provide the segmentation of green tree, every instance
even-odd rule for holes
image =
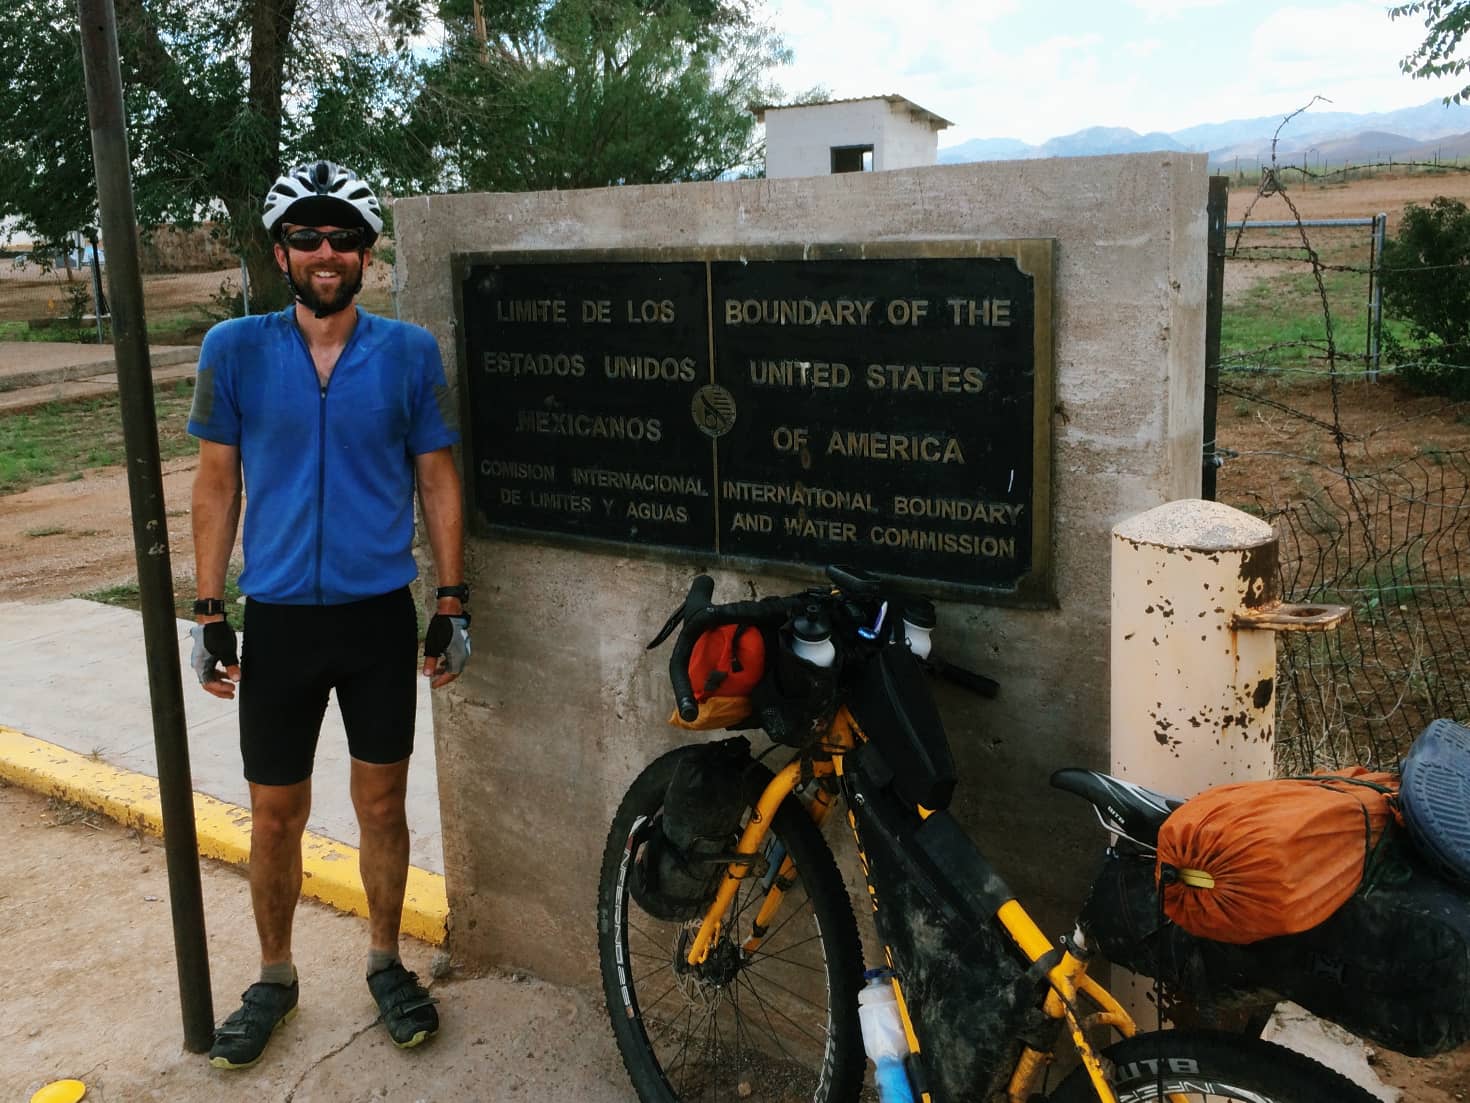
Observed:
[[[714,178],[750,165],[761,156],[750,104],[776,96],[764,75],[787,54],[747,0],[213,0],[115,0],[137,210],[142,227],[214,220],[248,262],[254,306],[284,301],[284,289],[258,215],[263,194],[284,166],[321,156],[347,164],[392,195],[434,190],[559,188]],[[9,0],[0,36],[7,77],[0,85],[0,218],[12,216],[47,240],[95,221],[95,191],[75,9],[71,0]]]
[[[90,142],[87,127],[76,123],[87,116],[76,23],[48,0],[16,0],[0,25],[0,57],[4,57],[7,74],[0,97],[0,217],[16,217],[35,240],[39,257],[46,257],[64,249],[66,235],[96,221],[96,192],[92,176]],[[46,165],[51,171],[36,171]]]
[[[326,126],[312,126],[312,109],[343,114],[350,103],[406,103],[393,81],[412,69],[406,36],[418,28],[419,10],[404,0],[365,0],[350,17],[333,11],[332,0],[115,0],[137,217],[142,227],[215,220],[248,263],[254,303],[283,303],[285,294],[259,214],[264,193],[285,164],[323,155],[368,173],[410,156],[399,119],[371,110],[329,138]],[[6,58],[7,78],[0,89],[0,215],[13,216],[46,241],[95,220],[96,196],[75,5],[66,0],[13,0],[0,27],[0,57]]]
[[[1454,397],[1470,397],[1470,208],[1458,200],[1435,196],[1426,208],[1412,203],[1406,206],[1397,237],[1386,242],[1382,260],[1382,288],[1385,310],[1408,324],[1407,340],[1385,334],[1384,345],[1389,361],[1399,364],[1399,374],[1417,388]]]
[[[425,67],[412,119],[441,137],[445,170],[456,185],[472,190],[540,190],[713,179],[751,169],[764,155],[750,106],[780,97],[768,71],[790,58],[780,41],[746,3],[717,0],[556,0],[527,7],[498,0],[485,0],[483,34],[476,25],[471,0],[444,0],[439,10],[447,38],[444,51]]]
[[[1456,56],[1470,25],[1470,0],[1417,0],[1390,7],[1389,14],[1392,19],[1421,18],[1428,34],[1422,44],[1412,53],[1400,61],[1400,69],[1415,78],[1428,78],[1465,73],[1470,67],[1470,58]],[[1470,99],[1470,83],[1451,96],[1445,97],[1444,102],[1459,104]]]

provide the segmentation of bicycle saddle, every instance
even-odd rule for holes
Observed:
[[[1159,828],[1169,814],[1183,803],[1182,799],[1166,796],[1130,782],[1099,772],[1075,768],[1066,768],[1054,772],[1051,778],[1053,787],[1084,797],[1093,804],[1100,821],[1108,830],[1151,848],[1156,848]]]

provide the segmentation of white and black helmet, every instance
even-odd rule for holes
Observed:
[[[324,160],[294,168],[276,179],[265,199],[262,220],[266,230],[274,236],[289,213],[291,222],[307,225],[361,225],[369,231],[367,243],[369,247],[383,228],[381,206],[371,189],[352,172],[332,162]]]

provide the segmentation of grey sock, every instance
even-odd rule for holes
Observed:
[[[260,982],[274,984],[288,987],[296,981],[297,974],[294,965],[290,959],[284,962],[271,964],[262,964],[259,978]]]
[[[400,958],[397,950],[379,950],[370,948],[368,958],[367,975],[370,976],[399,962]]]

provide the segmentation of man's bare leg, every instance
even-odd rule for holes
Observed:
[[[399,762],[385,765],[368,763],[355,759],[351,760],[351,794],[360,829],[360,871],[368,902],[370,925],[370,950],[397,954],[409,860],[410,842],[405,806],[409,760],[405,758]]]
[[[261,949],[262,965],[267,966],[290,961],[293,918],[302,883],[302,839],[311,804],[311,782],[309,778],[293,785],[277,786],[250,783],[252,817],[249,877],[252,903]]]

